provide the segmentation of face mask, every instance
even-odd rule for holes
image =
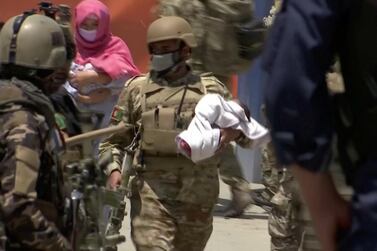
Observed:
[[[97,34],[97,30],[88,30],[81,28],[79,28],[79,33],[86,41],[91,42],[95,41]]]
[[[57,70],[47,76],[39,77],[34,77],[38,79],[41,84],[43,91],[47,94],[52,94],[58,91],[63,84],[67,81],[69,74],[69,68],[61,68]]]
[[[180,57],[179,55],[180,51],[176,51],[172,52],[163,54],[153,54],[151,60],[151,65],[152,69],[158,72],[164,71],[169,69],[175,66],[179,61],[180,63]]]

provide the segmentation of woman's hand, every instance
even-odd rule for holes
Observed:
[[[89,71],[80,71],[75,73],[70,76],[70,82],[73,86],[79,90],[80,90],[87,85],[92,83],[96,83],[96,81],[95,81],[98,76],[97,72],[96,72],[92,70],[87,70]]]
[[[107,88],[101,88],[93,91],[86,95],[78,94],[76,98],[80,103],[89,104],[94,104],[103,102],[111,96],[111,90]]]

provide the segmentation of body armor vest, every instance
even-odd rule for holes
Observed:
[[[190,83],[176,87],[160,85],[152,82],[147,83],[141,87],[142,129],[141,148],[147,155],[176,155],[177,153],[175,138],[179,133],[187,128],[195,114],[195,106],[206,92],[202,80],[198,77],[196,82]]]

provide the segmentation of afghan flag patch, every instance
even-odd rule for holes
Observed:
[[[124,114],[124,108],[122,108],[116,105],[117,106],[114,106],[111,117],[113,122],[119,122],[121,121]]]
[[[66,120],[64,116],[60,113],[56,113],[54,114],[55,116],[55,121],[57,125],[60,130],[64,130],[67,129]]]

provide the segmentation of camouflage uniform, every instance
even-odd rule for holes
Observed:
[[[287,168],[279,168],[276,159],[272,145],[270,142],[262,151],[262,164],[263,182],[266,188],[262,195],[268,200],[270,200],[273,206],[269,214],[268,225],[269,233],[271,237],[271,251],[295,251],[299,249],[301,238],[301,233],[302,229],[299,228],[298,217],[300,201],[296,184],[293,179],[292,173]]]
[[[272,144],[269,144],[263,151],[262,165],[264,185],[266,186],[265,198],[271,199],[274,206],[269,215],[269,233],[271,237],[271,250],[276,251],[284,250],[283,251],[303,250],[319,249],[318,243],[315,236],[311,235],[313,231],[304,232],[304,228],[308,229],[311,228],[311,222],[306,211],[303,206],[298,191],[298,187],[290,170],[283,168],[278,168],[275,155],[273,151]],[[327,80],[329,91],[334,94],[344,91],[344,86],[342,77],[340,71],[339,65],[335,64],[331,72],[327,73]],[[343,188],[343,183],[339,187]]]
[[[203,20],[207,13],[204,1],[196,0],[160,0],[159,13],[162,16],[179,16],[184,18],[191,24],[198,46],[193,49],[191,64],[195,73],[199,74],[208,71],[205,66],[203,57],[205,54],[205,43],[204,39],[206,31]],[[249,184],[247,180],[245,179],[239,162],[235,154],[234,149],[229,148],[224,154],[222,158],[222,164],[220,167],[220,176],[223,182],[230,186],[232,189],[233,195],[238,192],[242,193],[241,205],[242,209],[252,202],[251,198],[248,194],[250,193]],[[231,76],[216,73],[215,76],[230,89],[231,87]],[[239,202],[233,202],[230,204],[235,204]],[[226,58],[227,54],[222,56]],[[237,214],[239,212],[233,212]]]
[[[57,90],[62,83],[54,80],[59,69],[63,68],[67,58],[66,45],[61,27],[49,17],[26,12],[21,15],[13,17],[6,22],[0,33],[0,62],[2,66],[0,84],[0,173],[1,177],[0,200],[0,221],[2,226],[1,241],[6,250],[71,250],[70,244],[63,235],[65,231],[63,219],[64,203],[62,173],[59,167],[58,156],[63,149],[62,139],[55,125],[54,110],[48,95]]]
[[[53,118],[53,108],[49,100],[42,92],[29,82],[13,79],[0,81],[0,101],[1,105],[0,126],[0,142],[2,151],[0,164],[1,176],[1,218],[5,225],[8,250],[70,250],[69,244],[59,229],[62,225],[61,218],[63,207],[63,197],[61,187],[61,174],[54,162],[60,141],[56,138],[58,134],[48,121],[46,114],[42,114],[29,105],[27,106],[12,101],[32,102],[36,106],[44,106]]]
[[[136,175],[132,182],[131,213],[132,238],[138,250],[192,250],[198,251],[203,250],[212,232],[212,212],[218,196],[219,189],[217,168],[220,164],[218,156],[214,157],[199,164],[195,164],[182,155],[160,153],[170,144],[174,144],[174,138],[163,137],[164,141],[153,137],[160,132],[156,131],[147,132],[145,123],[149,123],[147,114],[155,107],[165,103],[167,108],[175,108],[179,105],[185,84],[188,89],[182,107],[183,123],[186,128],[191,120],[196,102],[206,93],[218,93],[223,96],[229,96],[227,90],[216,78],[206,74],[200,77],[189,72],[186,76],[173,82],[169,82],[149,75],[138,77],[127,82],[125,90],[121,94],[115,111],[121,111],[122,116],[115,116],[113,123],[125,122],[129,127],[128,133],[114,135],[104,141],[100,148],[102,153],[109,149],[113,152],[114,160],[113,165],[109,167],[108,173],[115,169],[120,168],[124,147],[130,144],[134,134],[134,127],[142,126],[143,138],[140,143],[141,146],[135,157]],[[149,150],[148,144],[155,144],[155,150]],[[163,112],[160,110],[161,117]]]

